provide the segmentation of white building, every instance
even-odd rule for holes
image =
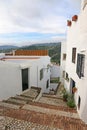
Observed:
[[[64,75],[65,77],[65,71],[66,67],[65,69],[66,63],[66,43],[65,42],[61,43],[61,59],[60,72],[60,80],[63,85],[65,82]]]
[[[46,92],[49,91],[50,81],[50,66],[49,68],[50,61],[50,57],[48,56],[6,56],[3,54],[1,54],[0,57],[0,100],[5,99],[11,96],[16,96],[14,95],[19,94],[23,91],[30,88],[32,86],[34,86],[42,88],[42,92]]]
[[[64,83],[64,85],[68,91],[72,93],[73,87],[76,87],[77,89],[76,93],[74,95],[77,108],[77,110],[81,119],[87,123],[87,0],[83,0],[82,3],[81,7],[81,11],[79,15],[80,16],[75,15],[73,16],[71,21],[68,21],[68,30],[66,46],[66,64],[65,62],[64,64],[65,60],[63,58],[60,60],[64,60],[61,63],[62,69],[62,73],[63,77],[61,76],[63,79],[64,80],[60,80]],[[63,55],[65,52],[63,45],[62,48],[62,56],[60,57],[63,57]]]

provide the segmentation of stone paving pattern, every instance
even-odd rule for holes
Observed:
[[[87,130],[87,125],[83,123],[80,119],[77,119],[69,117],[63,116],[52,114],[41,113],[39,112],[27,110],[19,109],[20,110],[16,109],[10,109],[6,108],[6,110],[4,107],[4,111],[3,115],[6,117],[10,117],[15,119],[14,120],[16,119],[17,120],[25,121],[37,124],[38,125],[42,125],[43,127],[44,130],[45,130],[44,127],[48,126],[49,127],[51,128],[49,129],[58,128],[56,129],[71,130]],[[15,125],[16,125],[16,126],[17,128],[17,123],[15,124],[15,122],[12,123]],[[15,130],[16,130],[16,128],[14,129]],[[6,123],[6,120],[5,121]],[[11,125],[10,126],[11,128]]]
[[[54,128],[48,126],[45,126],[38,124],[26,121],[20,120],[14,118],[6,117],[0,117],[0,130],[5,130],[7,127],[7,130],[61,130],[57,128]]]
[[[43,96],[42,96],[39,101],[39,102],[43,103],[41,102],[45,103],[59,106],[66,106],[68,105],[64,102],[63,101],[62,99],[53,97]]]
[[[57,105],[60,103],[53,105],[52,106],[51,101],[49,104],[41,102],[35,102],[31,101],[33,102],[29,102],[20,107],[15,107],[17,106],[13,104],[14,108],[13,109],[12,104],[6,106],[6,103],[4,106],[2,102],[0,105],[0,130],[87,130],[87,125],[81,120],[80,119],[76,111],[76,109],[72,109],[66,106],[61,105]],[[60,94],[58,91],[57,95],[49,95],[48,100],[50,96],[51,100],[53,97],[53,100],[56,99],[58,100]],[[4,127],[7,125],[7,128]],[[46,94],[44,97],[46,96],[47,98]]]

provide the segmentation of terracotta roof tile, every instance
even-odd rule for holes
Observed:
[[[47,56],[48,54],[48,50],[16,50],[15,53],[15,55],[21,55],[34,56]]]

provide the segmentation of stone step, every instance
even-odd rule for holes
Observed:
[[[24,98],[26,98],[32,101],[34,98],[30,96],[25,94],[21,94],[20,96]]]
[[[79,119],[79,117],[77,113],[68,112],[59,110],[52,109],[48,108],[44,108],[39,106],[34,106],[34,104],[32,108],[32,105],[28,104],[25,105],[21,108],[24,109],[37,112],[48,114],[54,115],[58,116],[56,115],[62,116],[71,117],[72,118]]]
[[[32,86],[29,90],[22,93],[21,95],[24,96],[34,99],[38,96],[41,90],[41,88],[36,87]]]
[[[45,93],[44,94],[43,92],[42,97],[46,97],[51,98],[59,99],[63,100],[63,97],[61,96],[53,95]]]
[[[34,99],[35,98],[39,95],[38,94],[36,90],[30,90],[20,95],[23,95]]]
[[[57,106],[50,104],[38,102],[31,102],[27,103],[33,106],[36,106],[44,108],[55,109],[53,110],[58,110],[61,111],[59,110],[63,111],[75,113],[77,113],[77,112],[75,108],[71,108],[62,106]]]
[[[28,102],[24,101],[12,98],[10,98],[6,100],[3,100],[3,102],[11,104],[9,103],[13,104],[18,105],[23,105],[27,103]]]
[[[5,102],[0,102],[1,111],[2,113],[4,111],[4,107],[15,109],[19,109],[20,107],[20,105],[17,105]]]
[[[17,95],[13,98],[17,99],[27,101],[27,102],[32,101],[33,98],[30,97],[30,98],[26,96],[18,95]]]
[[[31,89],[36,89],[39,93],[41,90],[41,88],[39,87],[31,86]]]
[[[56,129],[57,128],[59,128],[61,130],[85,130],[87,129],[87,125],[79,119],[70,117],[71,116],[66,116],[55,114],[57,115],[55,115],[54,111],[52,115],[51,112],[45,109],[44,111],[45,111],[44,113],[42,108],[40,111],[37,109],[39,108],[34,108],[36,110],[34,112],[32,108],[33,108],[32,106],[31,105],[31,110],[19,109],[21,110],[15,110],[15,111],[11,109],[6,112],[9,117],[10,115],[10,117],[26,121],[34,123],[38,125],[39,124],[44,125],[49,127],[50,126]],[[37,113],[36,109],[38,110],[38,111]],[[58,112],[57,110],[56,113]],[[52,130],[54,130],[53,128]]]

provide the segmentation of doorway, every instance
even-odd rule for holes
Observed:
[[[79,95],[78,102],[78,109],[80,109],[81,99]]]
[[[70,93],[73,94],[75,94],[73,92],[73,88],[74,88],[76,83],[75,82],[71,77],[70,82]]]
[[[26,90],[27,88],[28,90],[28,68],[24,69],[22,69],[22,91]]]

